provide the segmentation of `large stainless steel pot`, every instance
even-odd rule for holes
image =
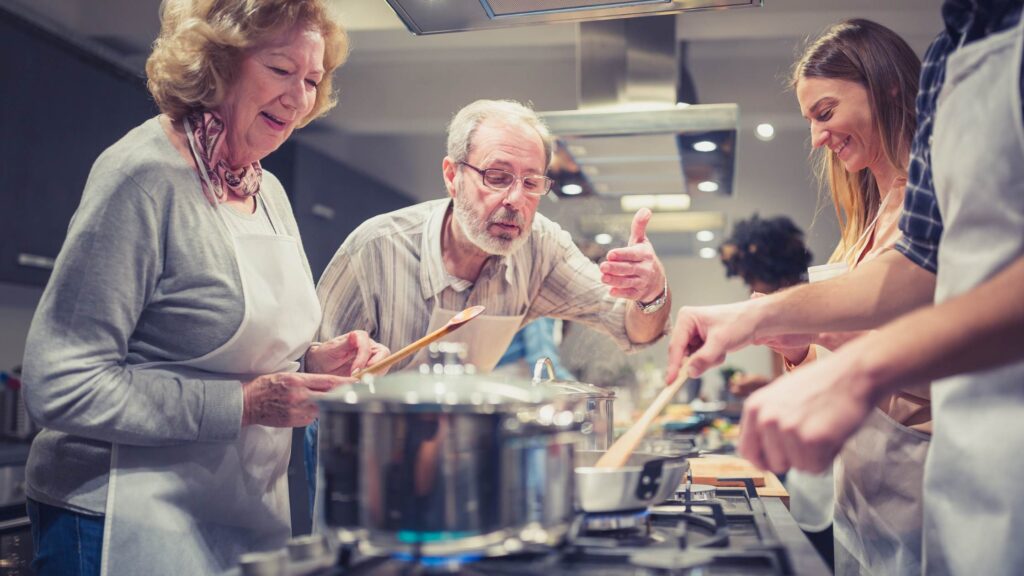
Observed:
[[[326,490],[325,525],[359,534],[373,553],[443,556],[466,553],[496,555],[513,551],[524,543],[556,544],[565,536],[574,512],[574,446],[579,436],[573,416],[548,389],[461,372],[437,365],[437,374],[400,373],[339,388],[321,399],[320,462]]]
[[[576,419],[581,425],[582,441],[578,449],[585,450],[607,450],[614,440],[614,426],[613,409],[615,398],[615,392],[590,384],[573,381],[556,380],[554,367],[552,361],[546,357],[538,360],[534,366],[533,384],[546,386],[572,405]]]
[[[604,451],[576,451],[576,466],[575,477],[577,492],[577,504],[580,510],[589,513],[614,512],[643,509],[671,498],[689,468],[689,463],[685,456],[671,457],[655,454],[633,453],[623,467],[614,469],[593,467]]]

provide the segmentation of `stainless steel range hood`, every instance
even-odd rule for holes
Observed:
[[[672,14],[686,11],[761,5],[763,0],[387,0],[409,30],[418,35],[492,29],[517,26]]]
[[[566,181],[577,179],[586,193],[613,197],[637,194],[731,194],[738,109],[736,104],[695,105],[696,91],[685,67],[685,45],[675,41],[675,17],[651,17],[635,19],[580,23],[578,46],[578,110],[541,113],[553,133],[560,139],[559,149],[552,167],[553,177]]]
[[[574,227],[581,244],[596,237],[621,242],[628,237],[630,218],[639,205],[674,214],[657,214],[651,224],[652,239],[659,235],[659,249],[690,256],[701,244],[693,239],[697,231],[722,231],[726,223],[722,212],[681,213],[700,205],[700,196],[732,194],[739,107],[735,104],[696,104],[696,88],[686,68],[686,44],[677,42],[675,17],[653,17],[580,23],[577,50],[578,74],[578,109],[541,113],[559,143],[548,174],[557,181],[555,191],[567,200],[559,209],[577,213]]]

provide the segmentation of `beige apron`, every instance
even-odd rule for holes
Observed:
[[[935,300],[937,304],[976,288],[1024,255],[1024,139],[1020,87],[1021,58],[1024,47],[1024,17],[1017,27],[967,45],[950,55],[935,117],[932,160],[935,191],[944,226],[939,252]],[[934,433],[925,473],[924,570],[925,574],[1016,575],[1024,573],[1024,456],[1024,361],[998,368],[959,375],[932,383]]]
[[[474,365],[479,373],[489,373],[494,369],[512,341],[516,333],[521,327],[525,315],[513,316],[501,316],[489,315],[485,313],[469,322],[454,332],[445,336],[439,341],[461,342],[467,344],[467,354],[466,363]],[[459,311],[453,311],[434,306],[427,332],[429,333],[445,325]],[[409,368],[415,368],[428,359],[426,350],[421,350]]]
[[[234,442],[196,442],[154,447],[113,444],[101,568],[102,575],[192,575],[218,573],[234,566],[241,554],[251,551],[276,549],[284,546],[291,534],[287,470],[290,454],[292,430],[254,425],[244,427]],[[297,371],[299,358],[309,346],[320,320],[321,311],[297,241],[287,235],[245,234],[233,238],[244,298],[244,317],[235,334],[222,346],[201,357],[189,361],[153,364],[181,370],[184,375],[215,380],[245,380],[261,374]]]
[[[921,574],[922,477],[930,439],[928,434],[903,426],[875,406],[859,430],[844,445],[834,464],[834,502],[833,521],[835,573],[841,576],[866,575],[897,575]],[[865,249],[865,243],[892,195],[883,200],[874,219],[852,248],[858,255]]]

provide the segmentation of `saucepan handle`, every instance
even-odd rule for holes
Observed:
[[[636,497],[642,500],[647,501],[653,498],[658,492],[660,487],[665,459],[659,458],[647,462],[643,466],[636,490]]]
[[[551,359],[547,357],[542,357],[535,363],[532,382],[534,384],[538,384],[544,381],[543,374],[546,369],[548,375],[546,381],[550,382],[556,379],[555,371],[553,363]]]

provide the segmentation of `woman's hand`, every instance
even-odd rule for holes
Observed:
[[[243,411],[242,426],[261,425],[273,427],[299,427],[309,425],[317,416],[316,397],[340,385],[352,382],[352,379],[320,374],[294,373],[278,373],[260,376],[248,382],[243,383]]]
[[[374,341],[365,331],[357,330],[334,338],[321,344],[312,346],[306,354],[305,363],[306,372],[310,373],[329,374],[340,376],[349,376],[354,372],[362,369],[381,360],[390,354],[390,350],[385,346]]]

